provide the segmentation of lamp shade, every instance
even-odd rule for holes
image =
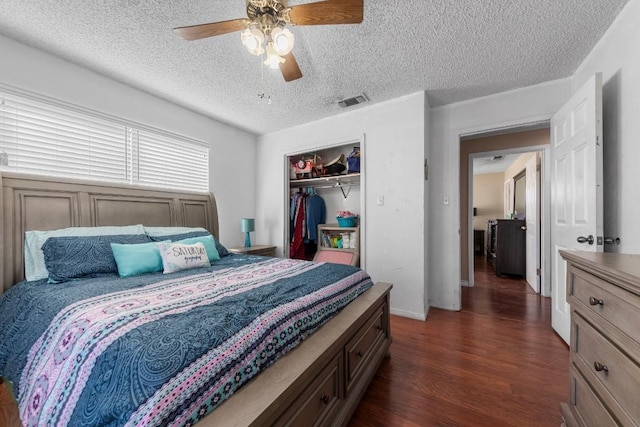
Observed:
[[[255,220],[252,218],[243,218],[241,221],[241,231],[246,233],[247,232],[253,232],[255,229]]]

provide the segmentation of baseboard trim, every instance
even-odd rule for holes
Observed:
[[[389,312],[393,315],[397,315],[399,316],[417,320],[425,321],[427,317],[427,313],[419,313],[402,310],[391,308]]]

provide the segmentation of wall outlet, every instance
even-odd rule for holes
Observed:
[[[443,205],[449,205],[450,203],[450,199],[448,195],[444,195],[442,198],[442,201]]]
[[[377,206],[384,206],[384,196],[377,196]]]

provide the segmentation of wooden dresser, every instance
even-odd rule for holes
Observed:
[[[13,389],[0,375],[0,426],[5,427],[22,427],[21,420],[20,422],[18,407],[13,393]]]
[[[571,306],[570,394],[568,403],[561,404],[562,415],[566,426],[640,426],[640,255],[560,251],[567,264],[567,301]]]

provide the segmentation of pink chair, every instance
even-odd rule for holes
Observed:
[[[320,262],[326,262],[340,264],[344,264],[354,266],[358,266],[359,259],[358,255],[351,252],[336,251],[328,250],[324,250],[320,249],[314,256],[313,261]]]

